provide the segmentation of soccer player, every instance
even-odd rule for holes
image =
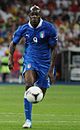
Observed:
[[[55,65],[56,54],[57,42],[57,33],[56,29],[54,25],[47,21],[42,19],[41,16],[41,11],[39,7],[35,5],[30,8],[29,17],[29,22],[23,25],[19,26],[17,30],[15,32],[12,40],[9,47],[10,51],[9,57],[9,61],[8,66],[9,64],[9,69],[12,69],[13,67],[13,54],[15,50],[17,43],[19,43],[20,39],[23,37],[25,37],[26,40],[25,45],[25,49],[23,59],[24,57],[23,66],[23,74],[22,72],[25,82],[25,91],[30,87],[34,85],[34,83],[43,90],[43,95],[45,95],[46,91],[49,86],[48,81],[48,77],[50,78],[50,82],[53,84],[54,82],[53,69]],[[30,103],[25,97],[25,93],[24,95],[24,106],[25,116],[26,120],[23,126],[23,128],[31,128],[32,124],[31,122],[32,118],[31,119],[32,109],[32,103]]]

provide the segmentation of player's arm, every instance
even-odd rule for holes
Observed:
[[[56,28],[53,26],[52,26],[49,33],[50,34],[49,41],[49,45],[51,49],[51,59],[50,68],[48,74],[48,75],[50,79],[50,83],[53,84],[54,84],[55,80],[55,78],[53,73],[54,67],[55,69],[55,65],[57,54],[57,46],[58,36]]]
[[[12,41],[9,46],[9,54],[8,65],[10,70],[13,69],[14,61],[13,60],[13,56],[16,46],[17,45],[12,42],[14,41]]]
[[[54,70],[55,66],[57,55],[57,45],[56,45],[52,48],[51,49],[51,59],[50,68],[48,74],[48,75],[50,79],[50,83],[53,84],[55,83],[55,78],[53,72],[53,68]]]
[[[13,69],[13,63],[14,65],[13,61],[14,63],[13,59],[13,55],[16,48],[16,46],[19,42],[22,37],[22,27],[20,25],[16,31],[15,31],[11,42],[9,46],[9,56],[8,65],[10,70]]]

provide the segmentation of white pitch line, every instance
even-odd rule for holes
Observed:
[[[62,114],[58,115],[52,114],[43,114],[37,113],[35,114],[31,114],[34,116],[52,116],[50,117],[57,116],[68,116],[66,117],[71,116],[75,116],[80,117],[80,115],[70,114]],[[24,113],[0,113],[0,115],[6,115],[4,116],[11,115],[24,115]]]
[[[25,113],[11,113],[13,112],[9,113],[11,112],[7,113],[9,112],[3,112],[5,113],[0,113],[0,115],[21,115]]]
[[[76,121],[77,120],[67,121],[62,121],[64,120],[60,121],[61,120],[56,121],[44,120],[46,121],[40,120],[35,120],[31,122],[36,123],[79,123],[80,121],[80,120]],[[16,120],[17,121],[12,120],[14,121],[7,120],[9,121],[1,120],[0,123],[20,123],[20,121]]]

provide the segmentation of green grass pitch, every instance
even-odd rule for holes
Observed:
[[[43,101],[37,104],[34,104],[33,107],[32,122],[32,126],[31,130],[80,130],[80,85],[54,85],[53,87],[49,88]],[[24,108],[23,101],[24,89],[24,85],[1,85],[0,83],[0,130],[23,130],[22,126],[24,122],[25,117],[24,116]]]

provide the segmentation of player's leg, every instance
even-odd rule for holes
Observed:
[[[49,83],[51,82],[45,79],[47,78],[44,78],[44,83],[40,77],[40,82],[43,82],[43,84],[41,83],[43,87],[40,87],[43,93],[43,96],[45,96],[47,88],[52,84]],[[54,80],[56,80],[56,68],[54,66],[53,74],[54,76]],[[45,85],[45,89],[44,87]]]
[[[32,70],[27,70],[29,71],[26,71],[24,75],[25,81],[25,86],[26,86],[25,90],[26,90],[30,87],[34,85],[34,81],[35,82],[37,78],[37,74],[36,71]]]
[[[43,98],[45,96],[48,86],[49,88],[48,83],[48,78],[47,80],[46,76],[44,76],[38,73],[38,79],[36,83],[34,84],[36,85],[41,88],[41,89],[43,93]]]
[[[26,121],[24,125],[23,124],[23,128],[30,128],[31,126],[31,121],[32,107],[32,103],[30,103],[25,97],[25,93],[24,95],[24,108]],[[29,71],[26,71],[24,75],[25,83],[25,91],[30,87],[34,85],[34,81],[35,82],[37,77],[36,72],[32,70],[27,70]]]

